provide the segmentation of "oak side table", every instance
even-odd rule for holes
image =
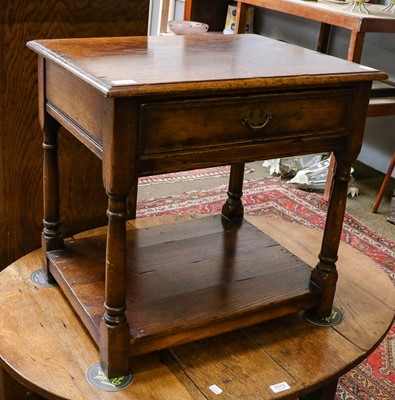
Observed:
[[[199,36],[143,37],[41,40],[27,43],[39,56],[39,114],[44,134],[44,228],[42,237],[43,267],[48,280],[55,279],[99,347],[102,370],[111,378],[128,374],[129,357],[229,331],[304,310],[318,320],[330,317],[337,281],[336,262],[351,166],[360,149],[372,81],[386,78],[386,73],[256,35],[208,35]],[[316,267],[311,271],[309,266],[243,218],[242,193],[244,162],[324,151],[334,151],[337,165],[322,244]],[[232,164],[227,198],[221,215],[151,228],[126,235],[126,220],[135,215],[138,177],[184,170]],[[102,160],[103,181],[108,197],[107,235],[64,240],[60,228],[59,202],[58,185],[61,176],[57,158],[57,134],[60,124]]]

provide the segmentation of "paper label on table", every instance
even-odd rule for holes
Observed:
[[[134,80],[114,80],[110,82],[114,85],[116,85],[123,86],[136,84],[138,83]]]
[[[270,386],[270,389],[275,393],[277,393],[290,389],[290,387],[286,382],[282,382]]]
[[[214,384],[210,386],[209,389],[215,393],[216,395],[217,393],[217,395],[222,393],[222,389],[221,389],[216,385]]]

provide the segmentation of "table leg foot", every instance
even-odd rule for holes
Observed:
[[[38,285],[44,287],[54,287],[58,286],[58,285],[56,281],[52,282],[51,280],[48,280],[47,276],[44,270],[42,269],[38,269],[33,272],[30,276],[30,280],[33,284]],[[54,280],[53,277],[52,280]]]
[[[317,317],[317,315],[315,311],[314,310],[310,310],[306,311],[304,315],[305,319],[312,323],[316,325],[323,326],[334,326],[339,324],[343,319],[343,315],[341,311],[337,308],[333,307],[331,312],[329,316],[327,317]]]
[[[321,291],[321,297],[319,305],[310,312],[314,312],[316,316],[315,319],[319,320],[323,318],[329,318],[332,312],[338,274],[334,263],[329,263],[324,262],[322,257],[320,254],[320,261],[317,265],[313,270],[311,276],[311,285],[315,285],[319,287]]]
[[[99,362],[89,368],[87,375],[87,379],[89,383],[94,387],[101,390],[111,392],[119,391],[125,389],[133,383],[134,377],[130,372],[126,375],[121,376],[109,379],[103,371]]]
[[[130,338],[129,326],[127,321],[114,325],[108,324],[103,317],[100,327],[100,366],[107,378],[111,379],[129,375],[129,353],[128,353]]]

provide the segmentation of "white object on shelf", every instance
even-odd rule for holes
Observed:
[[[200,22],[190,21],[180,21],[174,20],[176,21],[170,21],[168,24],[169,28],[174,34],[179,35],[191,35],[202,34],[206,33],[209,27],[208,25]]]
[[[236,24],[237,6],[229,5],[228,5],[226,21],[225,22],[225,27],[223,31],[224,34],[234,34]],[[244,33],[253,33],[253,25],[255,8],[250,6],[249,8],[248,6],[247,18]]]
[[[295,177],[288,181],[289,184],[293,184],[302,189],[316,189],[321,190],[325,189],[326,182],[327,178],[330,159],[328,158],[317,163],[311,166],[304,169],[300,170],[296,173]]]
[[[323,190],[325,189],[328,173],[330,162],[330,157],[315,164],[301,170],[297,172],[294,178],[290,179],[287,183],[292,184],[301,189],[308,190]],[[351,175],[350,179],[350,185],[349,183],[347,194],[353,197],[359,195],[359,190],[354,184],[354,179]],[[351,170],[351,174],[353,173],[353,167]]]

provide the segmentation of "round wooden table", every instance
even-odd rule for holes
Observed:
[[[32,272],[41,268],[41,251],[37,250],[18,260],[0,273],[0,359],[1,363],[0,390],[2,400],[34,398],[84,400],[119,399],[160,400],[247,399],[329,399],[334,397],[337,378],[357,365],[375,349],[385,336],[393,321],[395,306],[395,290],[390,280],[378,265],[356,250],[342,242],[338,263],[339,277],[335,305],[343,314],[343,321],[334,327],[317,326],[307,321],[300,313],[222,335],[194,342],[138,357],[132,360],[133,383],[122,391],[109,392],[98,389],[89,384],[86,377],[88,369],[99,361],[98,349],[57,287],[45,287],[32,283],[30,279]],[[248,220],[312,266],[316,261],[321,239],[321,232],[280,220],[246,216]],[[173,221],[175,217],[143,219],[130,223],[131,229]],[[39,395],[27,397],[19,383]]]

